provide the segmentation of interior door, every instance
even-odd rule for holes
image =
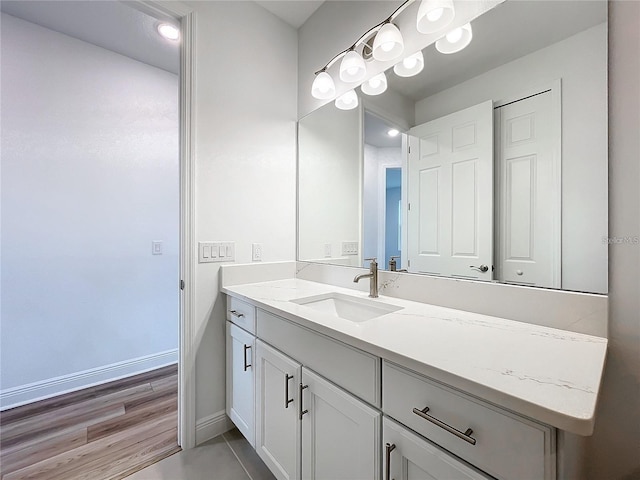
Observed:
[[[447,276],[453,276],[486,280],[492,280],[493,247],[493,101],[488,101],[410,129],[408,163],[408,223],[407,227],[409,271]]]
[[[500,231],[497,264],[497,278],[501,281],[545,287],[560,288],[560,181],[559,152],[554,151],[554,139],[560,138],[560,132],[554,132],[553,128],[559,128],[559,119],[554,118],[552,103],[552,91],[549,90],[500,107],[495,110],[498,182],[498,222]]]
[[[310,480],[380,480],[379,442],[380,438],[380,413],[358,399],[303,367],[303,382],[307,386],[303,391],[303,406],[306,411],[302,421],[302,445],[303,479]]]
[[[300,448],[299,389],[301,374],[301,366],[292,359],[257,339],[256,344],[257,377],[256,382],[257,403],[256,410],[256,451],[278,480],[296,480],[300,478]]]

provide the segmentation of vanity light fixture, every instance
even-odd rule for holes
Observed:
[[[354,50],[350,50],[344,56],[340,65],[340,79],[345,82],[357,82],[362,80],[366,74],[366,66],[364,60],[360,54]]]
[[[398,27],[389,21],[382,26],[375,37],[373,47],[373,57],[379,61],[388,61],[399,57],[402,53],[404,49],[404,44],[401,32]]]
[[[371,96],[380,94],[387,90],[387,80],[384,71],[366,81],[361,85],[361,91],[366,94]]]
[[[357,95],[354,90],[350,90],[335,100],[335,105],[338,109],[345,110],[350,110],[356,108],[358,105],[358,99]]]
[[[434,33],[447,27],[453,20],[455,16],[455,9],[453,4],[453,0],[422,0],[417,15],[417,29],[420,33],[427,34]]]
[[[468,23],[451,31],[442,38],[436,41],[435,46],[440,53],[447,54],[457,53],[469,45],[472,39],[472,33],[471,24]]]
[[[336,92],[335,88],[335,84],[331,76],[324,70],[317,73],[312,85],[312,97],[323,100],[330,99],[334,97]]]
[[[390,137],[395,137],[400,133],[398,129],[392,128],[394,129],[390,129],[387,133]]]
[[[393,69],[394,69],[395,74],[401,77],[410,77],[416,75],[422,71],[424,67],[424,58],[421,50],[416,53],[407,57],[401,62],[395,65]]]
[[[157,30],[160,35],[164,38],[173,41],[177,41],[180,37],[180,32],[179,28],[174,25],[166,23],[161,23],[157,25]]]

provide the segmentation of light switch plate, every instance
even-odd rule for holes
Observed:
[[[344,241],[346,242],[342,242],[342,254],[343,256],[348,255],[358,255],[358,242],[356,241]]]
[[[199,263],[230,262],[235,261],[235,242],[198,242],[198,259]]]
[[[152,255],[162,255],[163,253],[163,242],[161,241],[152,241]]]

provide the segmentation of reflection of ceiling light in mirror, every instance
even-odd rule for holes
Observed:
[[[384,71],[363,83],[361,87],[362,92],[368,95],[377,95],[383,93],[387,88],[387,80]]]
[[[323,100],[334,98],[335,94],[335,86],[334,82],[332,78],[328,73],[323,71],[317,74],[313,82],[312,87],[312,97]]]
[[[338,109],[345,110],[350,110],[356,108],[358,105],[358,99],[357,95],[354,90],[350,90],[344,94],[336,99],[335,104]]]
[[[394,137],[396,136],[400,133],[399,130],[395,129],[390,129],[387,133],[390,137]]]
[[[424,59],[423,55],[421,51],[420,51],[406,58],[401,62],[394,66],[394,71],[398,76],[403,77],[410,77],[415,75],[419,73],[423,70],[424,66]]]
[[[375,37],[373,47],[373,57],[379,61],[385,61],[392,60],[401,55],[404,48],[403,39],[399,29],[393,23],[386,23],[381,28]]]
[[[170,24],[162,23],[157,26],[158,33],[163,37],[169,40],[175,41],[179,39],[180,33],[179,29],[175,26]]]
[[[357,82],[363,79],[366,74],[366,67],[362,56],[354,50],[350,50],[344,56],[340,65],[340,79],[345,82]]]
[[[453,20],[455,16],[455,12],[453,0],[422,0],[417,15],[417,30],[424,34],[435,33],[447,27]]]
[[[450,54],[458,52],[462,50],[469,45],[472,39],[472,33],[471,24],[467,23],[461,27],[456,28],[450,32],[444,37],[438,40],[435,45],[438,51],[444,54]]]

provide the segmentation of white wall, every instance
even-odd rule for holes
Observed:
[[[299,246],[299,258],[307,261],[326,258],[324,244],[331,244],[331,258],[340,258],[342,254],[342,242],[360,242],[361,180],[363,149],[362,112],[360,108],[347,111],[340,110],[331,105],[327,105],[300,120],[298,130],[299,169],[298,173],[299,189],[299,220],[298,224]],[[350,255],[342,260],[347,264],[355,266],[360,265],[361,255]]]
[[[2,295],[1,386],[3,390],[150,355],[178,348],[178,337],[178,81],[175,75],[2,13],[1,91],[2,139]],[[164,255],[151,255],[151,241],[164,241]],[[56,388],[64,390],[69,385],[62,382]]]
[[[636,243],[613,244],[609,250],[609,350],[594,434],[591,439],[585,478],[597,480],[605,478],[630,480],[640,478],[640,343],[640,244]],[[610,132],[609,149],[609,188],[610,214],[609,235],[615,237],[640,236],[640,136],[640,30],[640,1],[610,1],[609,18],[609,119]]]
[[[195,142],[196,191],[196,241],[211,240],[236,241],[236,263],[251,262],[251,242],[263,243],[263,261],[290,260],[295,259],[296,151],[295,123],[297,119],[297,38],[295,30],[253,2],[242,1],[187,2],[196,15]],[[199,422],[214,417],[225,409],[225,296],[219,293],[219,264],[209,263],[196,265],[196,417]]]
[[[558,78],[562,80],[562,289],[600,293],[607,293],[607,247],[603,240],[607,231],[607,76],[606,72],[607,38],[606,24],[601,24],[548,47],[497,68],[418,102],[415,111],[417,125],[490,99],[497,101],[517,95],[529,88],[548,83]]]

